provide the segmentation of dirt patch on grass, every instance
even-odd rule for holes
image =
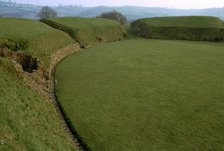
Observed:
[[[17,60],[16,59],[17,63],[19,63],[21,65],[23,70],[27,72],[31,73],[35,70],[37,70],[37,58],[34,58],[30,55],[21,54],[16,56],[18,57],[16,58]]]

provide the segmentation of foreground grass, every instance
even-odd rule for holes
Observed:
[[[22,51],[33,55],[34,56],[38,57],[46,66],[49,64],[50,56],[53,53],[57,50],[75,42],[70,36],[63,32],[59,30],[54,29],[47,25],[37,21],[27,19],[11,18],[0,18],[0,46],[2,45],[11,49],[11,50],[18,51]]]
[[[17,151],[34,150],[41,151],[56,150],[60,151],[65,150],[75,150],[69,136],[65,132],[59,120],[56,112],[52,103],[47,100],[40,95],[39,95],[24,84],[23,80],[17,76],[12,66],[11,62],[5,59],[0,58],[0,104],[1,107],[0,112],[0,150],[3,151],[15,150]]]
[[[65,111],[73,126],[85,143],[94,151],[134,151],[139,150],[143,151],[156,150],[201,150],[205,151],[212,150],[224,150],[224,69],[224,58],[223,43],[189,42],[183,41],[141,40],[127,40],[129,41],[118,42],[102,45],[97,47],[82,51],[64,60],[58,67],[56,73],[56,77],[58,81],[57,92],[58,97]]]

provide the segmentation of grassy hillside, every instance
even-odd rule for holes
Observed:
[[[1,108],[0,113],[0,151],[16,150],[20,151],[29,150],[75,150],[70,137],[64,130],[61,124],[53,104],[51,102],[40,95],[25,84],[23,78],[18,76],[12,64],[12,60],[9,60],[0,56],[0,104]],[[50,59],[50,55],[59,49],[75,42],[69,35],[59,30],[54,29],[47,25],[34,20],[10,18],[0,18],[0,50],[3,47],[7,47],[14,51],[26,53],[36,57],[48,67]]]
[[[6,46],[7,47],[15,51],[21,51],[29,53],[37,57],[42,60],[45,64],[46,65],[48,65],[49,61],[49,57],[52,53],[61,48],[67,45],[75,42],[70,36],[63,32],[50,27],[48,25],[41,23],[37,21],[27,19],[7,18],[0,18],[0,45]]]
[[[59,64],[56,71],[57,87],[57,95],[61,104],[74,127],[85,143],[94,151],[133,151],[166,150],[170,151],[191,150],[201,150],[205,151],[214,150],[224,150],[224,69],[224,53],[224,43],[176,41],[152,40],[137,39],[101,45],[90,49],[81,51],[75,55],[69,57]]]
[[[0,57],[0,107],[1,105],[0,114],[0,150],[3,151],[15,150],[18,151],[29,151],[34,150],[39,151],[46,150],[44,151],[52,150],[56,151],[69,150],[75,150],[70,138],[61,126],[60,122],[55,109],[52,103],[44,98],[28,87],[24,84],[23,79],[18,77],[12,65],[11,61]]]
[[[93,18],[88,18],[70,17],[67,17],[63,18],[45,19],[41,21],[57,29],[59,29],[66,32],[73,38],[83,47],[97,43],[108,42],[113,41],[120,40],[124,39],[125,34],[126,34],[123,28],[118,22],[110,20],[105,19]]]
[[[137,34],[146,38],[165,39],[178,39],[195,40],[216,41],[220,41],[224,40],[224,24],[220,19],[215,17],[201,16],[182,16],[178,17],[167,17],[147,18],[141,19],[136,21],[131,24],[131,28],[133,32]]]

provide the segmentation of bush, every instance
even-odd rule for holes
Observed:
[[[122,14],[118,12],[114,11],[111,12],[103,13],[99,16],[97,16],[97,18],[110,19],[120,22],[122,24],[126,24],[127,22],[127,21],[126,17]]]

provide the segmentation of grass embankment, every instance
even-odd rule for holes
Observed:
[[[167,39],[173,39],[194,40],[215,41],[220,41],[224,40],[224,24],[220,19],[215,17],[201,16],[181,16],[179,17],[166,17],[146,18],[137,20],[131,24],[131,28],[133,32],[137,34],[146,38]]]
[[[41,21],[57,29],[59,29],[66,32],[67,33],[73,38],[83,47],[84,47],[98,43],[122,40],[126,37],[126,34],[124,28],[118,22],[111,20],[96,18],[90,18],[70,17],[65,17],[63,18],[45,19]]]
[[[224,52],[223,50],[224,44],[218,43],[177,41],[149,40],[130,40],[102,45],[82,51],[73,56],[68,57],[57,66],[56,77],[58,81],[57,90],[57,96],[73,126],[85,143],[94,151],[134,151],[139,150],[143,151],[156,150],[201,150],[205,151],[214,150],[224,150],[224,69]]]
[[[22,78],[17,75],[10,58],[4,58],[0,55],[0,117],[0,151],[16,150],[20,151],[29,150],[74,150],[74,146],[69,135],[65,132],[57,115],[55,108],[51,102],[40,95],[25,84]],[[47,67],[49,64],[51,54],[61,48],[73,43],[75,42],[70,36],[63,32],[52,28],[40,22],[26,19],[6,18],[0,18],[0,49],[7,46],[10,50],[26,53],[39,58]]]
[[[59,30],[57,30],[47,25],[37,21],[27,19],[5,18],[0,18],[0,45],[6,46],[12,50],[25,52],[37,57],[47,66],[48,66],[50,59],[50,55],[57,50],[75,42],[70,36],[63,32]]]
[[[0,57],[0,117],[0,150],[2,151],[17,150],[15,151],[36,150],[40,151],[49,150],[56,150],[60,151],[65,150],[74,150],[74,147],[69,136],[65,133],[64,129],[61,125],[55,109],[52,103],[28,87],[24,83],[23,79],[18,77],[12,65],[11,61]]]

